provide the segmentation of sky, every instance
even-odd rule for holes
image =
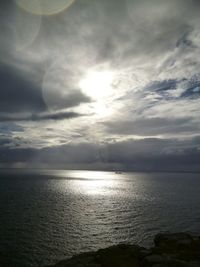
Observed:
[[[0,6],[0,168],[44,168],[155,171],[200,171],[200,19],[200,4],[198,0],[41,0],[19,0],[7,1],[1,0]]]

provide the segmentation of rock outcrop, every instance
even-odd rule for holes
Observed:
[[[101,249],[95,252],[85,253],[78,255],[74,256],[70,259],[62,261],[54,265],[54,267],[150,267],[200,267],[200,236],[187,233],[162,233],[155,236],[154,243],[154,247],[150,248],[146,248],[135,245],[122,244],[104,249]]]

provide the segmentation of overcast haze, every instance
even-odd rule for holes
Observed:
[[[68,0],[48,1],[31,1],[18,0],[14,1],[1,1],[0,8],[0,167],[30,167],[116,170],[187,171],[200,171],[200,52],[200,4],[198,0]]]

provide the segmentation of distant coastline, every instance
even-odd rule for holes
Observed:
[[[3,170],[9,170],[7,171],[14,170],[24,170],[22,171],[30,170],[35,171],[39,170],[54,171],[87,171],[108,172],[112,172],[114,173],[119,172],[109,169],[91,169],[85,168],[87,169],[82,169],[70,168],[72,169],[64,168],[50,168],[36,167],[38,168],[30,167],[23,168],[21,167],[0,167],[0,171]],[[124,173],[200,173],[200,170],[140,170],[132,169],[134,170],[127,169],[129,170],[121,170],[119,174]]]

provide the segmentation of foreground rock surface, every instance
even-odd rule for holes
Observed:
[[[146,267],[150,266],[155,267],[200,267],[200,236],[186,233],[177,233],[173,234],[167,233],[163,233],[155,236],[154,241],[155,246],[151,248],[146,248],[135,245],[130,245],[122,244],[104,249],[101,249],[96,252],[85,253],[78,255],[74,256],[70,259],[62,261],[52,266],[57,267],[141,267]]]

